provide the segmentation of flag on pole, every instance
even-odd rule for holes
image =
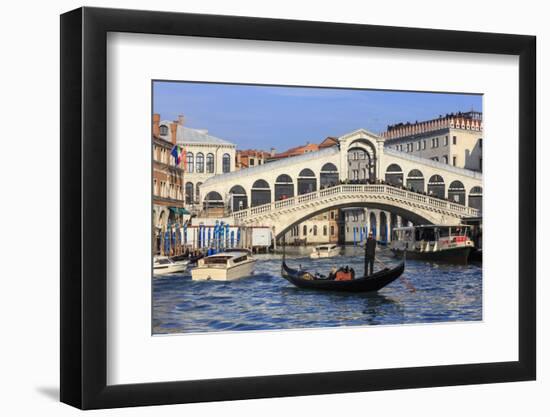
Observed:
[[[187,171],[187,154],[186,150],[180,147],[181,151],[181,156],[180,154],[181,159],[183,162],[183,167],[184,171]]]
[[[175,165],[178,166],[180,165],[182,158],[182,150],[181,146],[177,145],[174,145],[173,149],[172,147],[171,155],[174,157],[175,161]]]

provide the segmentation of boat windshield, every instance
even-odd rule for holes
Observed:
[[[466,226],[455,226],[451,227],[451,235],[454,236],[469,236],[470,232],[470,227]]]
[[[204,259],[204,263],[210,265],[215,265],[213,264],[220,265],[225,265],[230,258],[229,256],[216,256],[214,257],[209,257]]]
[[[239,263],[244,261],[248,259],[247,255],[245,255],[240,257],[234,258],[233,262],[236,263],[234,264]]]
[[[428,241],[432,241],[436,240],[435,228],[418,228],[420,229],[415,229],[415,240],[417,241],[421,241],[423,240]]]
[[[409,228],[405,229],[400,229],[394,230],[394,240],[399,241],[413,241],[414,234],[412,228]]]
[[[160,265],[164,265],[172,263],[169,261],[171,260],[164,258],[166,259],[157,259],[155,263],[156,263]]]

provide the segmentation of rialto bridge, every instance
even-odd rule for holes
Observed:
[[[213,177],[204,182],[201,187],[201,197],[204,208],[222,207],[228,209],[238,225],[270,225],[278,237],[299,223],[329,209],[352,207],[369,207],[388,211],[411,220],[415,223],[435,223],[458,224],[462,217],[480,216],[482,195],[482,173],[458,168],[384,147],[384,139],[365,130],[360,129],[338,138],[339,145],[320,150]]]

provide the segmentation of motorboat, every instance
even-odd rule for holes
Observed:
[[[186,271],[189,260],[178,260],[165,256],[154,257],[153,266],[153,275],[164,275],[176,273],[182,273]]]
[[[431,261],[438,261],[452,263],[466,264],[471,251],[474,249],[474,243],[470,237],[471,235],[470,226],[464,225],[420,225],[422,226],[401,227],[393,229],[393,237],[390,246],[391,251],[397,256],[402,257],[405,251],[407,259],[415,259]]]
[[[256,261],[251,255],[249,251],[243,250],[233,250],[222,252],[199,259],[197,267],[191,270],[192,280],[232,281],[252,275]]]
[[[324,245],[319,245],[313,248],[313,252],[309,255],[311,259],[327,258],[335,256],[340,255],[341,251],[341,247],[335,244],[322,244]]]

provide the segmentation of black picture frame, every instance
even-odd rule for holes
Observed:
[[[163,12],[92,8],[85,7],[61,15],[61,361],[61,401],[82,409],[89,409],[275,397],[533,380],[536,376],[536,125],[536,38],[532,36],[288,20]],[[107,178],[106,102],[107,92],[106,49],[108,32],[120,32],[328,44],[517,55],[519,59],[519,215],[522,225],[519,230],[519,361],[507,362],[265,376],[107,386]]]

